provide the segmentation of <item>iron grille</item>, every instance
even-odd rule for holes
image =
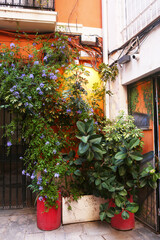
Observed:
[[[46,10],[50,10],[54,11],[55,9],[54,7],[55,3],[54,5],[54,0],[0,0],[0,5],[14,7],[28,8],[37,9]]]

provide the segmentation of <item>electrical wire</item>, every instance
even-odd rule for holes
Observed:
[[[68,28],[70,33],[72,33],[69,25],[70,23],[70,19],[72,15],[75,8],[76,8],[76,4],[77,5],[79,0],[76,0],[74,7],[72,9],[68,18]],[[76,21],[76,30],[77,28],[77,19]]]

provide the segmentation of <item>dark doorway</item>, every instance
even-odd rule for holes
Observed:
[[[12,145],[9,154],[7,154],[7,139],[5,136],[6,127],[5,126],[11,122],[14,117],[14,114],[10,112],[5,109],[1,109],[0,112],[0,209],[4,209],[21,208],[26,207],[33,206],[33,202],[32,195],[30,191],[27,187],[29,179],[25,179],[27,177],[22,175],[22,171],[24,168],[24,164],[22,158],[25,149],[25,145],[24,145],[19,137],[20,126],[18,123],[17,126],[16,132],[13,136],[13,139],[17,140],[17,143]]]
[[[159,135],[160,127],[159,129],[160,117],[160,107],[159,103],[160,97],[160,80],[158,76],[159,75],[155,75],[144,79],[133,84],[128,87],[128,98],[129,114],[133,115],[135,119],[135,123],[138,127],[142,129],[144,135],[143,142],[144,140],[143,155],[143,160],[142,165],[145,166],[150,163],[159,170],[158,164],[159,152]],[[146,188],[140,191],[139,192],[139,199],[140,209],[137,214],[137,218],[157,232],[160,232],[159,217],[159,208],[160,204],[159,195],[160,191],[159,186],[159,182],[157,190],[154,190],[150,188]]]

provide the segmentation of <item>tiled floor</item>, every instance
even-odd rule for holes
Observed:
[[[160,235],[156,235],[156,234],[152,232],[142,224],[136,221],[136,228],[130,231],[118,231],[114,229],[108,224],[104,222],[90,222],[74,224],[60,226],[60,228],[56,230],[50,231],[43,231],[37,228],[36,221],[36,209],[23,209],[21,210],[10,210],[0,211],[0,240],[117,240],[160,240]]]

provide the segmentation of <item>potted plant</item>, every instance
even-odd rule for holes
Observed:
[[[133,118],[130,116],[126,116],[122,112],[114,122],[109,121],[103,131],[96,131],[96,128],[93,128],[94,123],[90,121],[86,123],[78,121],[77,126],[79,130],[78,138],[81,140],[78,151],[79,157],[77,160],[79,164],[83,163],[80,168],[81,178],[85,181],[89,183],[89,187],[95,196],[99,196],[106,199],[105,203],[101,204],[100,209],[100,219],[110,222],[113,227],[122,230],[126,230],[134,228],[134,215],[138,210],[139,207],[136,200],[137,194],[137,189],[148,185],[153,188],[156,188],[157,184],[156,183],[159,175],[150,164],[148,167],[142,168],[140,164],[143,158],[141,154],[142,148],[143,146],[141,130],[135,127]],[[83,174],[83,169],[85,165],[87,166],[85,174]]]
[[[100,205],[100,219],[110,222],[113,227],[122,230],[128,230],[134,228],[134,215],[138,210],[139,207],[136,200],[137,196],[137,189],[148,185],[153,188],[156,188],[157,184],[157,179],[160,177],[158,172],[157,174],[154,169],[150,164],[148,167],[141,168],[141,162],[143,158],[141,154],[142,148],[143,147],[142,136],[141,130],[136,128],[134,124],[134,120],[132,116],[125,116],[123,112],[117,117],[116,121],[110,124],[104,128],[104,135],[103,146],[106,152],[104,156],[102,161],[97,161],[94,166],[94,170],[90,174],[90,182],[95,184],[96,189],[100,195],[108,200],[105,204]]]
[[[24,161],[25,167],[21,173],[31,178],[32,182],[30,186],[33,191],[37,193],[38,209],[37,213],[47,212],[52,207],[56,208],[61,205],[57,200],[62,189],[64,193],[66,187],[62,179],[75,172],[75,168],[69,164],[67,160],[61,152],[67,153],[76,146],[75,135],[75,124],[78,119],[84,120],[89,114],[93,115],[92,110],[85,97],[87,93],[84,88],[86,81],[79,73],[83,73],[83,67],[74,64],[74,60],[78,55],[77,50],[71,47],[71,39],[67,36],[65,36],[60,33],[56,33],[50,37],[42,36],[33,37],[29,44],[22,47],[20,33],[17,40],[7,46],[1,44],[0,65],[0,75],[1,79],[0,86],[0,98],[6,103],[0,107],[5,108],[14,113],[14,118],[6,128],[6,136],[7,140],[6,144],[9,149],[15,141],[21,141],[26,147],[24,155],[19,157]],[[16,139],[16,133],[18,123],[20,139]],[[28,35],[23,35],[26,41],[28,41]],[[40,216],[47,216],[44,213]],[[60,211],[58,214],[60,219]],[[56,228],[59,224],[59,219]]]

